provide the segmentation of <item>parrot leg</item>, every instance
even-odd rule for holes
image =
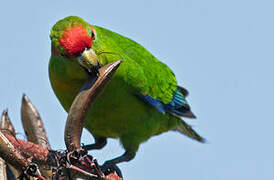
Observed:
[[[127,162],[131,160],[135,157],[136,152],[135,151],[131,151],[127,150],[124,154],[118,157],[111,160],[106,161],[103,165],[102,168],[104,172],[116,172],[118,176],[122,177],[122,175],[121,171],[117,165],[116,164],[123,162]]]
[[[93,144],[84,145],[83,147],[87,150],[90,151],[88,150],[101,149],[106,145],[107,141],[105,137],[94,137],[95,141],[95,143]]]
[[[127,162],[133,159],[134,158],[136,153],[131,151],[129,151],[127,150],[124,154],[118,157],[111,160],[106,161],[104,164],[117,164],[123,162]]]

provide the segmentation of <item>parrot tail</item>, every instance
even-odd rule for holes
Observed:
[[[174,130],[179,132],[189,137],[202,143],[206,142],[206,140],[197,133],[195,131],[192,127],[182,120],[180,120],[179,124],[172,130]]]

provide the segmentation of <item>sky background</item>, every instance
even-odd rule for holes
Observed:
[[[147,142],[142,144],[135,159],[128,163],[120,164],[125,180],[165,179],[184,180],[240,180],[244,179],[253,180],[272,180],[274,176],[274,155],[273,134],[274,120],[273,116],[274,90],[273,72],[274,62],[274,46],[273,1],[237,0],[224,1],[212,0],[149,0],[130,1],[126,0],[77,1],[39,1],[35,0],[23,1],[11,1],[2,1],[0,9],[1,24],[0,29],[0,50],[1,54],[0,67],[0,111],[7,107],[11,118],[18,133],[18,138],[24,138],[20,117],[21,96],[25,92],[38,109],[46,127],[50,142],[53,149],[64,149],[63,133],[67,114],[63,109],[52,91],[48,76],[48,63],[50,55],[50,45],[49,32],[52,26],[59,20],[70,15],[76,15],[82,17],[89,23],[105,27],[133,39],[141,44],[172,69],[175,73],[179,84],[187,88],[190,92],[188,99],[198,119],[188,121],[202,135],[209,141],[205,144],[199,144],[175,132],[169,132],[152,138]],[[102,163],[106,160],[124,153],[117,140],[110,140],[106,148],[101,151],[91,152]],[[83,143],[89,143],[94,141],[86,131],[83,136]]]

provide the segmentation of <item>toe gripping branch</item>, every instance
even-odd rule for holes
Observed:
[[[20,140],[15,137],[15,131],[9,118],[7,110],[4,110],[0,123],[0,177],[6,177],[10,173],[20,179],[33,179],[33,177],[43,180],[52,179],[57,180],[81,178],[84,179],[88,179],[123,180],[120,177],[112,173],[111,168],[103,168],[99,166],[96,159],[87,154],[87,150],[81,147],[80,140],[84,122],[88,110],[110,80],[114,73],[120,65],[121,61],[117,61],[99,69],[99,73],[98,76],[89,78],[83,87],[79,92],[72,105],[67,119],[65,131],[65,142],[68,150],[60,151],[51,150],[42,121],[38,112],[28,98],[24,94],[22,99],[21,116],[28,141]],[[115,172],[121,176],[121,172],[117,166]],[[5,168],[7,164],[9,168]]]

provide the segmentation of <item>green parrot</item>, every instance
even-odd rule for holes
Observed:
[[[186,99],[188,91],[182,87],[178,86],[174,74],[167,65],[161,62],[143,47],[134,41],[128,38],[101,27],[89,24],[79,17],[73,16],[69,16],[57,22],[50,31],[51,47],[51,55],[49,63],[49,76],[52,88],[64,109],[68,112],[73,101],[78,92],[87,79],[89,75],[97,76],[99,68],[107,64],[119,60],[123,61],[114,75],[112,80],[97,99],[93,106],[88,111],[84,126],[94,137],[96,143],[84,146],[89,150],[103,148],[107,142],[107,138],[119,138],[122,145],[125,150],[124,154],[116,158],[105,162],[105,165],[114,165],[118,163],[132,160],[135,156],[140,144],[146,141],[151,137],[170,130],[174,130],[200,142],[206,141],[192,129],[181,117],[191,118],[195,118]]]

